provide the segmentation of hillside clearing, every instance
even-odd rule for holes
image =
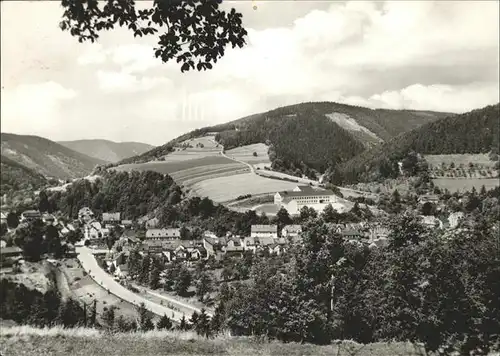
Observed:
[[[349,341],[344,341],[338,344],[321,346],[309,344],[287,343],[261,341],[251,338],[222,336],[214,339],[206,339],[198,336],[191,332],[161,331],[154,331],[143,333],[124,333],[108,334],[92,329],[79,328],[73,329],[54,328],[48,329],[38,329],[30,327],[23,326],[19,327],[2,327],[0,334],[0,347],[3,355],[34,355],[38,356],[53,355],[93,356],[102,355],[112,356],[135,355],[227,355],[231,356],[264,355],[310,356],[351,355],[363,356],[368,355],[390,356],[397,355],[411,356],[422,355],[422,350],[411,343],[376,343],[364,345]]]
[[[199,158],[173,162],[169,162],[157,161],[138,164],[127,164],[116,167],[115,169],[119,171],[129,171],[133,170],[140,171],[154,171],[163,174],[169,174],[193,168],[215,165],[228,164],[234,164],[234,161],[231,160],[222,156],[211,156],[209,157]]]
[[[226,155],[235,159],[255,165],[260,164],[270,165],[271,163],[268,154],[268,146],[262,143],[256,143],[258,144],[253,144],[239,147],[225,151]],[[257,154],[254,157],[254,151]]]

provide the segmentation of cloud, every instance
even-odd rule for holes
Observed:
[[[127,71],[108,71],[98,70],[96,75],[100,87],[103,91],[116,93],[119,92],[130,92],[147,91],[152,89],[161,84],[170,83],[169,79],[163,78],[157,78],[141,76],[140,77],[126,72]]]
[[[100,64],[106,62],[107,56],[101,44],[93,44],[88,46],[85,52],[80,56],[79,56],[77,60],[78,64],[83,65],[96,64]]]
[[[2,116],[2,131],[19,131],[19,126],[28,132],[34,132],[41,131],[46,133],[52,130],[58,130],[58,120],[64,115],[60,109],[62,102],[70,100],[78,96],[74,90],[63,87],[60,83],[53,82],[21,85],[14,90],[8,90],[2,91],[2,104],[1,108]]]
[[[419,84],[412,85],[397,91],[385,91],[381,93],[373,95],[366,99],[359,97],[338,97],[342,102],[353,105],[364,106],[372,108],[402,109],[421,110],[426,110],[463,113],[478,108],[497,103],[498,101],[499,85],[487,83],[473,83],[469,85],[457,86],[453,86],[438,84],[426,86]]]

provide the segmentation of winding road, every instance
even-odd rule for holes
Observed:
[[[185,314],[188,319],[189,315],[153,302],[129,290],[117,282],[99,266],[91,250],[86,247],[77,247],[76,250],[78,259],[82,267],[91,277],[94,281],[118,297],[138,307],[142,302],[148,310],[157,315],[161,316],[166,315],[176,321],[180,321]],[[174,303],[173,299],[169,298],[173,305]]]

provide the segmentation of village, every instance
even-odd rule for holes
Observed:
[[[137,221],[122,218],[121,212],[105,212],[97,217],[89,207],[81,207],[78,212],[78,218],[71,221],[64,217],[57,218],[55,215],[32,210],[25,211],[20,215],[18,229],[24,227],[36,220],[41,220],[44,224],[54,226],[68,255],[75,255],[75,248],[87,247],[103,264],[104,269],[118,280],[129,278],[128,261],[131,251],[138,251],[142,256],[149,255],[160,259],[163,264],[175,261],[189,265],[197,261],[210,260],[220,261],[226,258],[241,258],[247,253],[269,256],[279,256],[288,250],[291,246],[302,242],[302,224],[282,224],[277,221],[270,224],[260,224],[252,225],[248,236],[235,235],[230,232],[220,236],[211,231],[204,231],[201,237],[194,239],[189,238],[186,227],[161,227],[158,218],[144,219]],[[277,192],[274,197],[277,207],[286,210],[291,217],[297,217],[303,209],[312,209],[320,215],[327,207],[342,212],[342,205],[337,203],[338,197],[331,190],[314,188],[308,185],[299,185],[291,191]],[[362,221],[353,223],[326,223],[330,230],[341,235],[346,241],[374,248],[386,245],[390,230],[388,224],[377,221]],[[433,215],[419,215],[423,225],[433,229],[451,230],[456,228],[465,215],[461,212],[453,212],[445,219],[440,219]],[[9,259],[20,260],[22,256],[22,249],[16,246],[9,246],[2,240],[2,261]],[[427,194],[419,197],[419,205],[422,210],[433,210],[429,206],[440,208],[438,195]],[[2,212],[2,224],[7,222],[7,213]],[[67,240],[68,235],[73,237]]]

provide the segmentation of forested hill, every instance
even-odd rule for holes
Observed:
[[[283,107],[246,117],[224,124],[198,129],[181,136],[162,146],[156,148],[141,155],[124,160],[119,163],[145,162],[167,154],[176,143],[211,132],[220,132],[216,137],[227,149],[248,144],[266,142],[273,145],[275,154],[271,156],[272,161],[279,159],[275,168],[288,170],[294,167],[301,169],[305,165],[320,171],[324,170],[329,164],[342,162],[361,152],[366,148],[387,140],[401,133],[450,114],[426,111],[372,109],[329,102],[310,102]]]
[[[1,175],[0,196],[5,194],[9,195],[18,191],[29,190],[36,190],[47,184],[46,178],[42,175],[2,155],[0,159],[1,161]]]
[[[42,137],[29,135],[20,135],[5,133],[1,133],[1,154],[6,157],[27,167],[45,176],[62,179],[77,178],[88,175],[97,165],[101,165],[107,162],[88,156],[72,150],[57,143]]]
[[[383,171],[389,173],[395,167],[394,163],[402,159],[411,151],[423,154],[445,154],[486,153],[492,151],[498,151],[500,119],[500,103],[463,114],[449,117],[433,122],[424,125],[407,133],[398,136],[386,143],[364,152],[341,165],[337,173],[341,176],[343,183],[359,181],[370,180],[384,175]]]

